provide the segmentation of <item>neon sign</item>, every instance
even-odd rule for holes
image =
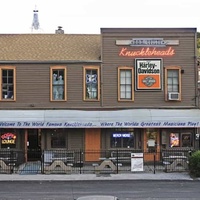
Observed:
[[[1,139],[2,139],[1,143],[4,144],[15,144],[16,139],[16,135],[12,133],[3,133],[5,134],[1,135]]]
[[[150,56],[171,56],[175,55],[175,50],[171,47],[168,48],[163,50],[163,49],[161,50],[155,47],[153,48],[143,48],[139,50],[129,50],[128,48],[124,47],[120,49],[119,56],[126,57],[140,57],[147,56],[145,57]]]

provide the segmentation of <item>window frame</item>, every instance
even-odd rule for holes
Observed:
[[[83,66],[83,100],[86,101],[100,101],[100,67],[98,66]],[[97,95],[98,95],[96,99],[92,98],[94,99],[90,98],[92,99],[86,97],[86,78],[85,80],[86,74],[86,70],[97,70],[97,79],[98,77],[97,84]]]
[[[121,128],[114,128],[116,129],[111,129],[109,143],[110,141],[110,148],[113,149],[117,149],[115,148],[122,149],[131,149],[136,148],[136,138],[135,129],[133,128],[127,129],[129,128],[125,129],[127,128],[119,129]],[[122,137],[117,137],[120,142],[120,146],[113,146],[112,144],[114,136],[113,138],[113,136],[114,132],[116,134],[121,134],[121,135],[125,134],[129,134],[133,136],[133,141],[129,144],[133,144],[131,145],[125,145],[126,139],[126,137],[120,136]],[[131,137],[130,136],[129,142],[131,141]]]
[[[134,71],[133,67],[121,66],[119,67],[118,68],[118,101],[122,102],[126,101],[127,102],[134,101]],[[120,74],[121,70],[131,70],[131,74],[132,78],[131,77],[132,82],[131,87],[131,98],[129,99],[121,99],[121,95],[120,84],[121,86],[120,78]]]
[[[0,66],[0,101],[7,101],[5,102],[10,101],[16,101],[16,67],[14,66]],[[2,83],[3,85],[2,80],[2,70],[13,70],[13,98],[3,98],[2,95]]]
[[[193,139],[195,133],[194,132],[192,129],[185,129],[187,130],[179,129],[166,129],[168,130],[162,129],[161,132],[161,145],[163,149],[170,149],[187,148],[193,148],[195,146],[195,142],[194,137]],[[171,134],[175,134],[177,135],[179,139],[179,143],[175,146],[171,147],[170,142],[170,140]],[[184,137],[188,137],[188,142],[189,146],[187,145],[185,145]]]
[[[179,75],[178,80],[179,78],[178,83],[178,87],[179,99],[175,100],[176,101],[181,101],[182,92],[181,88],[182,90],[181,83],[182,85],[181,79],[182,81],[181,71],[181,67],[179,66],[169,66],[165,67],[165,101],[170,101],[168,98],[168,92],[169,94],[168,89],[168,70],[178,70],[178,77]]]
[[[67,147],[67,134],[64,132],[62,131],[64,130],[54,129],[52,133],[51,131],[50,142],[50,148],[55,150],[56,149],[66,149]],[[61,145],[62,143],[63,141],[63,145]],[[58,142],[55,142],[56,141]]]
[[[63,101],[67,101],[67,70],[66,66],[51,66],[50,69],[50,101],[54,102]],[[64,78],[63,76],[64,84],[64,99],[58,99],[54,100],[53,97],[53,90],[52,92],[53,88],[53,82],[52,84],[53,78],[53,70],[64,70]]]

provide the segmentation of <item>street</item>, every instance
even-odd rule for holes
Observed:
[[[112,195],[116,196],[121,200],[168,200],[166,199],[173,200],[199,200],[200,193],[199,189],[200,185],[200,181],[140,181],[136,180],[122,181],[110,181],[105,180],[101,181],[4,181],[0,182],[0,200],[73,200],[81,196],[90,195]]]

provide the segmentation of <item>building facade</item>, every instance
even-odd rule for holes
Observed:
[[[25,162],[31,160],[31,151],[54,149],[94,151],[118,149],[139,150],[147,152],[159,152],[163,149],[199,148],[198,128],[200,127],[200,119],[198,85],[198,70],[196,56],[196,28],[101,28],[101,34],[96,35],[56,34],[40,34],[0,35],[0,45],[2,50],[0,54],[0,74],[1,78],[0,99],[0,119],[1,149],[11,149],[22,150]],[[95,154],[95,156],[86,156],[84,161],[93,161],[100,156]],[[148,154],[144,159],[151,160]]]

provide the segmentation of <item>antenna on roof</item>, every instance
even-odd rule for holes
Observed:
[[[34,30],[38,31],[40,28],[39,20],[38,16],[38,12],[40,12],[36,9],[36,5],[35,8],[33,11],[33,17],[32,28],[32,32]]]

